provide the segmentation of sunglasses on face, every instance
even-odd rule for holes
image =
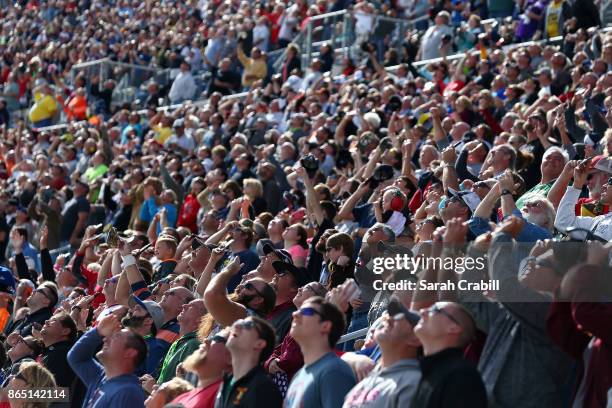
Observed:
[[[527,202],[529,203],[525,203],[525,207],[532,207],[541,208],[543,207],[543,203],[541,202]]]
[[[485,188],[489,189],[489,187],[487,183],[483,181],[480,181],[473,184],[473,188]]]
[[[322,314],[318,311],[315,309],[311,307],[303,307],[299,309],[298,308],[298,313],[303,316],[311,317],[312,316],[317,315],[321,317],[322,317]]]
[[[461,326],[461,323],[454,317],[449,313],[444,310],[437,305],[433,304],[435,305],[432,306],[428,309],[427,310],[430,315],[433,314],[439,314],[443,315],[456,324],[460,326]]]
[[[232,326],[236,328],[247,330],[255,330],[260,338],[261,338],[261,334],[260,330],[257,325],[253,320],[239,319],[241,320],[236,321]]]
[[[261,297],[263,297],[263,294],[257,289],[253,283],[249,282],[248,282],[244,284],[244,287],[245,289],[254,291],[255,293]]]
[[[29,385],[28,381],[25,378],[21,373],[16,373],[18,374],[13,375],[8,378],[13,379],[18,379],[22,381],[28,385]],[[10,380],[9,381],[10,383]]]
[[[210,340],[211,344],[213,343],[217,343],[226,344],[227,340],[227,338],[223,336],[219,335],[214,335]]]
[[[36,293],[40,293],[49,300],[52,301],[51,297],[44,291],[44,289],[39,288],[34,291]]]

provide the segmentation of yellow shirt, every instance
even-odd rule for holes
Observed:
[[[559,24],[561,9],[563,1],[558,2],[554,1],[549,4],[546,15],[546,30],[548,38],[556,37],[560,35]]]
[[[255,82],[260,79],[264,79],[267,74],[267,66],[264,58],[260,58],[255,60],[246,56],[243,51],[240,45],[237,50],[237,56],[244,68],[242,80],[242,85],[245,87],[250,87]]]
[[[154,140],[159,143],[159,144],[164,145],[167,139],[169,139],[172,135],[172,129],[169,127],[156,126],[153,128],[156,133]]]
[[[44,95],[40,93],[36,93],[34,97],[35,102],[29,111],[29,115],[30,121],[35,123],[47,119],[51,119],[55,114],[57,110],[57,104],[54,98],[50,95]]]

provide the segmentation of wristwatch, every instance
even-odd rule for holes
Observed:
[[[512,192],[511,191],[507,189],[503,189],[501,192],[501,196],[508,195],[512,195]]]

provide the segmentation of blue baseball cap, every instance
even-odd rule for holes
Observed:
[[[11,270],[5,267],[0,266],[0,291],[4,291],[11,294],[14,294],[16,284],[15,279]]]

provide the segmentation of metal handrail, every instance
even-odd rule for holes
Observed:
[[[552,38],[535,41],[530,41],[514,44],[509,44],[501,48],[505,51],[520,47],[524,47],[535,44],[555,43],[562,41],[563,37],[560,36]],[[66,128],[74,124],[84,123],[85,121],[77,122],[53,125],[41,128],[36,128],[40,131],[48,131]],[[432,63],[441,62],[444,58],[435,58],[434,59],[424,60],[415,62],[412,64],[416,67],[425,66]],[[237,94],[227,95],[222,97],[222,101],[226,101],[236,99],[241,99],[247,96],[249,92],[242,92]],[[176,109],[182,106],[184,104],[175,104],[156,108],[159,111],[167,111]],[[463,52],[446,57],[446,60],[453,60],[462,58],[467,54]],[[197,107],[202,106],[208,103],[208,99],[203,99],[201,100],[193,101],[192,104]],[[399,69],[400,65],[388,67],[384,69],[389,72],[394,72]],[[607,32],[612,31],[612,27],[606,27],[599,30],[602,32]],[[476,55],[480,52],[478,51],[470,51],[471,54]],[[138,112],[141,113],[146,113],[146,109]]]
[[[350,333],[348,333],[342,336],[341,337],[337,343],[338,344],[344,343],[353,340],[361,338],[366,336],[368,332],[369,328],[367,326],[366,328],[360,329]]]

